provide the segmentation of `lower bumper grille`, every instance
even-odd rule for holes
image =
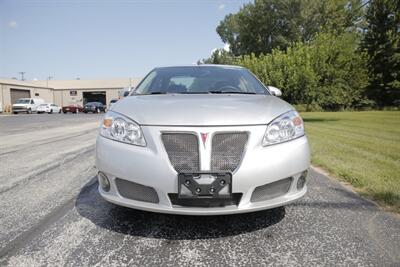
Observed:
[[[251,202],[257,202],[269,200],[283,195],[287,193],[289,190],[293,180],[293,178],[291,177],[283,179],[267,184],[257,187],[255,189],[252,194],[251,198]]]
[[[170,193],[172,194],[168,194],[172,204],[173,205],[185,207],[218,207],[233,206],[238,206],[240,201],[242,197],[242,193],[234,193],[232,194],[232,198],[225,199],[209,198],[198,198],[194,199],[188,198],[190,199],[182,198],[178,198],[178,194],[174,194]]]
[[[146,202],[155,203],[159,203],[159,199],[157,193],[154,188],[146,186],[125,180],[123,179],[117,178],[115,181],[119,194],[124,197],[129,199]]]

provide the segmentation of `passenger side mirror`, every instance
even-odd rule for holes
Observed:
[[[123,95],[125,97],[129,95],[130,91],[125,91]]]
[[[280,97],[282,94],[281,90],[277,88],[272,86],[268,86],[269,91],[270,91],[273,96]]]

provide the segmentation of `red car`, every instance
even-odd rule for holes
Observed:
[[[64,106],[62,108],[63,113],[69,113],[67,112],[76,113],[83,112],[83,107],[79,105],[74,104],[70,104],[72,105]]]

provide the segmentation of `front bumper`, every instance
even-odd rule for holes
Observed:
[[[261,141],[265,131],[265,126],[246,126],[245,130],[250,133],[249,138],[242,162],[232,176],[232,193],[241,193],[239,204],[220,207],[192,207],[173,205],[169,194],[178,194],[178,177],[177,173],[170,163],[167,153],[161,140],[161,132],[166,131],[220,132],[225,131],[241,131],[244,127],[167,127],[145,126],[141,128],[147,141],[147,147],[140,147],[122,143],[98,136],[96,146],[96,165],[99,171],[104,173],[110,180],[111,188],[107,193],[99,187],[100,194],[107,200],[113,203],[124,206],[143,210],[166,213],[196,215],[209,215],[243,213],[273,208],[287,204],[303,196],[307,190],[307,186],[297,189],[297,181],[303,172],[308,169],[310,162],[310,154],[308,141],[306,136],[284,143],[265,147],[261,147]],[[117,190],[116,178],[122,179],[153,188],[157,192],[159,203],[152,203],[138,201],[123,197]],[[251,197],[255,188],[267,184],[284,179],[289,177],[293,179],[288,192],[275,198],[258,202],[251,202]]]
[[[86,107],[82,110],[84,110],[84,112],[95,112],[98,110],[94,107]]]
[[[12,112],[27,112],[28,110],[28,108],[26,107],[18,106],[16,107],[12,107]]]

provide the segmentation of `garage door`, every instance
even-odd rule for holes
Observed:
[[[93,91],[91,92],[83,92],[83,104],[85,104],[89,102],[100,102],[105,105],[106,105],[106,91]]]
[[[10,89],[11,97],[11,103],[14,104],[15,104],[18,99],[21,98],[30,98],[30,90],[11,89]]]

